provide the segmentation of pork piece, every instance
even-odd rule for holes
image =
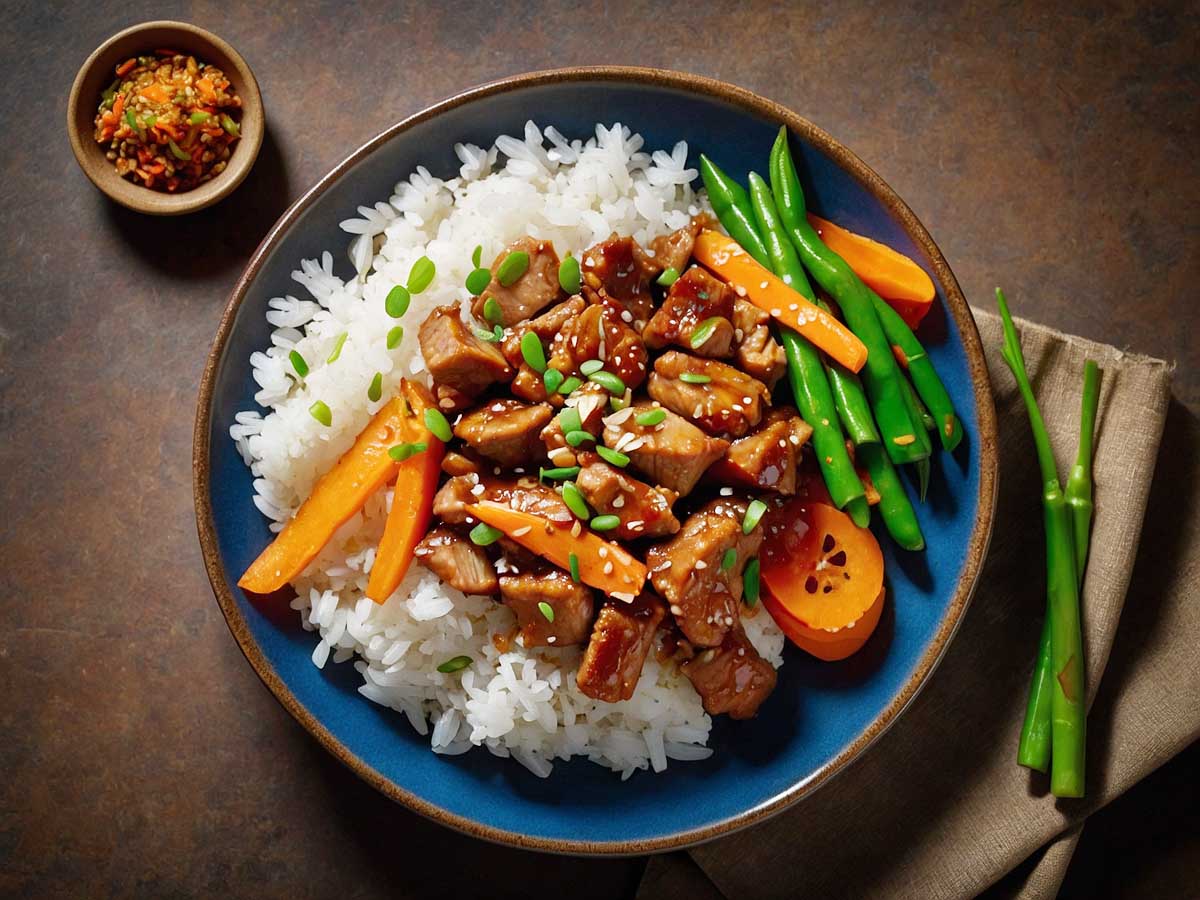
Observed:
[[[748,301],[738,298],[734,304],[733,324],[735,329],[735,357],[738,368],[773,388],[786,369],[786,357],[783,347],[772,337],[769,326],[770,317],[767,313]]]
[[[443,457],[441,465],[441,470],[451,477],[456,476],[480,473],[486,471],[486,465],[469,453],[463,453],[455,451],[447,451]]]
[[[515,396],[533,402],[551,402],[555,405],[561,404],[562,397],[548,395],[541,373],[534,370],[524,360],[521,348],[521,341],[525,334],[531,331],[537,335],[549,359],[549,345],[557,333],[570,319],[580,314],[586,305],[581,297],[576,296],[553,307],[538,317],[520,323],[506,330],[506,335],[500,346],[507,361],[517,372],[510,388]]]
[[[668,409],[691,420],[711,434],[734,437],[744,436],[760,421],[765,407],[769,407],[771,395],[763,383],[729,365],[688,355],[677,351],[669,351],[656,360],[648,385],[648,392],[652,398]],[[684,373],[708,377],[708,381],[698,384],[680,380]]]
[[[559,259],[551,242],[538,240],[525,236],[512,243],[496,257],[491,267],[492,278],[487,288],[473,301],[472,311],[477,319],[486,320],[483,311],[486,301],[492,297],[501,309],[500,325],[510,326],[533,316],[560,297],[561,291],[558,279]],[[523,274],[508,286],[501,285],[496,276],[497,270],[510,254],[521,251],[528,255],[528,266]]]
[[[488,401],[482,406],[464,415],[453,428],[454,435],[476,450],[506,468],[534,467],[546,458],[539,435],[554,414],[548,404],[527,405],[515,399],[503,398]]]
[[[604,370],[617,375],[629,389],[636,389],[645,380],[647,369],[647,355],[645,345],[637,332],[623,321],[617,306],[608,302],[588,305],[582,313],[570,319],[562,328],[552,342],[548,365],[568,375],[579,375],[579,364],[592,359],[604,361]]]
[[[777,674],[773,666],[758,654],[738,621],[725,635],[720,645],[701,652],[680,667],[684,675],[689,678],[701,698],[705,711],[712,715],[727,713],[734,719],[747,719],[752,717],[776,686]]]
[[[414,549],[414,556],[416,560],[452,587],[466,594],[488,595],[496,593],[499,588],[496,571],[484,550],[450,528],[439,525],[430,531]]]
[[[678,272],[683,272],[691,258],[696,237],[702,229],[711,223],[711,218],[705,213],[692,218],[688,225],[668,235],[658,237],[652,240],[650,246],[654,262],[663,269],[673,268]]]
[[[610,514],[618,516],[622,523],[613,532],[619,539],[627,540],[673,534],[679,530],[680,524],[672,512],[671,507],[678,495],[668,489],[650,486],[606,463],[593,452],[579,453],[580,470],[575,483],[587,502],[597,514]]]
[[[619,237],[615,235],[585,251],[581,259],[582,296],[591,304],[601,304],[606,300],[612,301],[618,310],[629,313],[628,318],[621,316],[625,321],[633,323],[637,331],[641,331],[653,311],[653,299],[649,284],[663,269],[655,260],[645,254],[636,241],[629,237]]]
[[[514,575],[503,575],[498,579],[502,601],[516,614],[524,647],[582,645],[587,641],[594,613],[592,591],[584,585],[575,583],[568,574],[558,569],[546,572],[524,572]],[[553,621],[549,620],[538,604],[547,603],[552,612]]]
[[[729,442],[710,437],[686,420],[667,410],[665,419],[657,425],[643,426],[636,422],[637,415],[662,408],[646,402],[642,402],[607,417],[603,436],[605,445],[628,456],[633,467],[649,477],[653,482],[682,496],[689,494],[707,468],[724,454]]]
[[[734,293],[702,268],[693,266],[672,284],[662,305],[646,325],[641,335],[649,348],[658,349],[672,344],[687,348],[699,355],[712,358],[727,358],[733,356],[734,326],[732,322],[734,314]],[[710,321],[713,328],[708,338],[698,346],[692,346],[692,337],[701,324]]]
[[[569,524],[575,520],[567,506],[553,489],[541,484],[535,478],[523,478],[516,482],[488,476],[470,474],[450,478],[438,491],[433,500],[433,514],[448,524],[462,524],[475,521],[469,516],[466,506],[486,500],[506,505],[516,510],[540,516],[556,523]]]
[[[608,391],[596,383],[586,382],[574,393],[566,407],[574,410],[579,417],[581,429],[598,438],[603,428],[603,417],[608,410]],[[576,464],[577,449],[567,443],[562,423],[568,412],[565,408],[543,429],[540,436],[553,466],[572,466]]]
[[[762,527],[757,527],[748,535],[743,534],[742,523],[748,506],[744,501],[720,498],[707,504],[688,518],[679,532],[668,541],[651,548],[647,557],[651,580],[657,592],[666,599],[678,625],[690,643],[700,647],[718,646],[727,632],[738,620],[743,587],[742,576],[746,563],[757,554],[763,538]],[[733,566],[723,570],[722,565],[726,551],[735,550]]]
[[[480,340],[468,330],[460,318],[458,306],[449,305],[434,309],[421,325],[419,331],[419,341],[422,355],[435,383],[435,395],[442,410],[455,410],[463,408],[476,396],[493,383],[512,379],[514,372],[498,348]]]
[[[811,435],[813,429],[790,408],[782,408],[770,412],[759,429],[753,434],[734,441],[726,452],[724,459],[712,467],[710,474],[737,485],[772,491],[789,496],[796,492],[796,471],[802,447]]]
[[[631,602],[609,601],[604,604],[593,627],[591,637],[577,672],[577,684],[584,695],[606,702],[616,702],[629,699],[633,695],[646,658],[653,644],[655,633],[666,612],[663,602],[651,593],[645,591]]]

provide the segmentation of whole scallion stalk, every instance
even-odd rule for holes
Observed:
[[[1042,498],[1047,556],[1047,616],[1049,644],[1050,746],[1051,791],[1058,797],[1082,797],[1084,791],[1086,722],[1083,661],[1075,544],[1071,514],[1059,480],[1048,434],[1028,377],[1019,341],[1003,292],[997,288],[996,295],[1004,331],[1002,355],[1013,374],[1025,404],[1032,429],[1043,486]],[[1034,693],[1047,687],[1035,679],[1030,698],[1030,707],[1035,703]],[[1027,710],[1026,726],[1030,726],[1030,714]]]

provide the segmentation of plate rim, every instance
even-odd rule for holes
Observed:
[[[290,205],[262,239],[230,293],[206,361],[200,385],[193,434],[193,491],[198,535],[208,579],[229,628],[250,665],[279,703],[331,754],[383,795],[426,817],[475,838],[524,849],[576,855],[627,856],[681,849],[725,836],[770,818],[819,789],[860,758],[897,720],[929,680],[962,622],[975,590],[991,538],[998,485],[997,425],[990,380],[977,325],[956,279],[931,235],[900,196],[867,164],[828,133],[785,106],[740,87],[705,76],[656,68],[624,66],[585,66],[532,71],[474,86],[426,107],[380,132],[349,154]],[[445,809],[396,784],[351,751],[304,707],[267,661],[228,587],[218,549],[211,497],[211,462],[208,452],[216,374],[247,290],[278,240],[315,201],[353,167],[396,136],[463,104],[550,83],[609,81],[681,90],[722,100],[756,115],[779,122],[833,159],[896,217],[911,239],[927,254],[960,334],[974,391],[979,428],[979,474],[978,513],[967,544],[964,566],[950,602],[928,647],[918,660],[912,674],[879,714],[859,735],[823,766],[765,801],[719,821],[648,838],[607,841],[538,837],[488,825]]]

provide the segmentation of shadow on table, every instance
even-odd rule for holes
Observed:
[[[171,277],[188,280],[210,277],[230,268],[240,268],[291,201],[288,176],[280,149],[268,126],[255,165],[245,180],[231,195],[212,207],[191,214],[175,217],[155,217],[133,212],[107,199],[105,212],[111,227],[146,264]]]

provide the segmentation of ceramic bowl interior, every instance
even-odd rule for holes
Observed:
[[[79,165],[93,184],[111,199],[132,210],[155,215],[178,215],[206,208],[228,196],[248,174],[258,154],[264,134],[264,111],[258,85],[248,64],[227,42],[202,28],[182,22],[154,21],[132,26],[111,37],[91,54],[78,72],[68,99],[67,126],[72,148]],[[241,137],[235,144],[226,169],[194,190],[173,194],[149,189],[118,175],[103,146],[94,140],[94,120],[102,92],[113,81],[115,67],[130,57],[151,53],[160,47],[187,53],[224,71],[243,103],[240,122]]]
[[[651,70],[610,68],[534,73],[469,91],[400,123],[350,156],[285,214],[258,250],[231,297],[204,379],[196,423],[196,500],[200,536],[214,592],[245,655],[278,698],[328,749],[378,789],[415,810],[474,835],[526,847],[576,853],[637,853],[687,845],[753,823],[806,795],[850,764],[901,713],[942,655],[967,606],[990,536],[995,484],[995,420],[987,374],[974,322],[949,268],[928,234],[894,193],[852,153],[795,113],[740,89],[699,77]],[[664,774],[637,773],[626,781],[586,761],[558,762],[550,779],[539,779],[515,763],[480,750],[450,758],[435,755],[401,715],[370,703],[355,692],[360,679],[349,663],[317,670],[309,660],[315,642],[283,600],[250,600],[236,587],[235,580],[272,537],[251,500],[251,476],[227,435],[236,411],[255,408],[248,356],[268,343],[267,300],[296,289],[289,276],[299,261],[335,247],[335,264],[346,278],[352,273],[337,224],[361,205],[387,196],[420,163],[444,178],[456,174],[455,141],[487,146],[501,133],[519,135],[530,118],[576,138],[591,135],[595,122],[621,122],[644,135],[647,148],[667,148],[685,139],[692,164],[703,150],[731,174],[763,169],[779,124],[788,124],[811,208],[818,214],[889,244],[920,262],[936,283],[939,300],[920,332],[964,422],[966,437],[956,454],[937,454],[929,500],[918,511],[929,549],[906,555],[882,535],[890,596],[881,624],[863,651],[842,663],[823,663],[789,647],[777,689],[754,720],[739,723],[717,716],[710,741],[715,753],[705,762],[672,763]]]

